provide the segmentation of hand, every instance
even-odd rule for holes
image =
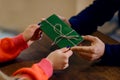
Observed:
[[[69,57],[73,54],[72,51],[67,48],[61,48],[63,49],[59,49],[52,52],[48,55],[47,59],[52,63],[53,67],[53,69],[58,70],[64,69],[68,67],[69,65]]]
[[[31,24],[33,25],[30,25],[26,28],[24,32],[22,33],[25,40],[26,41],[33,40],[31,41],[37,40],[41,37],[42,33],[41,29],[40,31],[39,25],[35,24]]]
[[[76,52],[82,57],[85,59],[92,61],[99,59],[104,53],[105,48],[105,44],[98,38],[93,36],[87,35],[88,36],[83,36],[84,39],[90,41],[91,43],[91,45],[89,46],[76,46],[71,48],[72,51]]]
[[[70,26],[71,26],[71,25],[67,19],[66,18],[59,15],[57,15],[60,19]]]

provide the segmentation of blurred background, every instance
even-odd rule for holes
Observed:
[[[13,36],[23,31],[29,24],[38,23],[40,22],[41,18],[46,18],[51,15],[53,14],[57,14],[66,17],[68,19],[72,16],[83,10],[86,7],[94,1],[92,0],[0,0],[0,38],[7,36]],[[100,27],[99,30],[104,33],[119,41],[120,41],[120,31],[118,25],[117,13],[116,13],[112,20],[104,24],[103,27]]]

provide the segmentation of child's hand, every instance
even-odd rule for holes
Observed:
[[[26,42],[27,41],[32,40],[32,41],[37,40],[41,37],[42,33],[42,32],[39,27],[40,27],[40,26],[36,24],[31,24],[33,25],[29,25],[25,30],[23,33],[23,36]]]
[[[53,69],[58,70],[64,69],[68,67],[69,65],[69,57],[74,53],[72,51],[67,48],[61,48],[63,49],[59,49],[52,52],[48,55],[47,59],[52,63],[53,67]]]

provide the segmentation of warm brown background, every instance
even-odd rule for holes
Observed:
[[[94,0],[0,0],[0,27],[2,27],[6,28],[10,30],[14,30],[20,32],[24,30],[27,26],[28,25],[34,23],[38,23],[42,17],[47,17],[54,13],[58,14],[62,16],[65,16],[67,18],[72,17],[70,16],[74,15],[84,8]]]

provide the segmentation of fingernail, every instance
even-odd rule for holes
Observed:
[[[72,48],[69,46],[69,45],[65,47],[67,48]]]
[[[39,25],[40,27],[41,22],[37,24]]]
[[[42,22],[38,23],[39,28],[41,31],[40,26],[41,28],[41,23]]]

